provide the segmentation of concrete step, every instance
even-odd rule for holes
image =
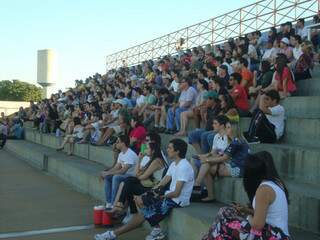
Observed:
[[[276,167],[280,175],[283,179],[292,180],[302,183],[318,185],[319,187],[320,171],[320,148],[305,147],[301,147],[296,145],[288,144],[253,144],[255,145],[250,145],[250,149],[254,152],[263,151],[267,151],[271,153],[273,157]]]
[[[296,97],[291,97],[287,98],[281,102],[285,109],[285,113],[287,118],[293,117],[298,118],[320,118],[320,96],[298,96]]]
[[[297,95],[302,96],[319,96],[320,94],[320,75],[316,75],[318,76],[311,79],[303,80],[296,82],[297,88]]]
[[[320,147],[320,119],[295,118],[290,118],[286,120],[286,124],[284,137],[283,142],[290,144],[294,144],[302,146],[315,147]]]
[[[79,157],[99,163],[105,166],[109,166],[113,164],[112,154],[106,154],[107,147],[99,146],[94,146],[86,144],[75,144],[74,155]],[[25,128],[25,140],[35,143],[54,149],[58,148],[61,144],[63,139],[62,137],[58,138],[51,134],[42,134],[35,130],[30,128]],[[68,143],[63,151],[65,154],[69,149]]]
[[[310,147],[303,147],[293,144],[257,144],[249,146],[253,152],[265,150],[271,152],[280,175],[284,178],[312,184],[318,184],[320,177],[320,151],[318,148]],[[113,163],[113,155],[111,147],[94,146],[86,144],[76,144],[74,154],[79,157],[93,161],[110,167]],[[44,145],[51,148],[55,148],[59,146],[61,139],[55,137],[47,134],[41,134],[35,131],[26,130],[26,140]],[[169,142],[174,137],[171,135],[161,134],[162,140],[162,149],[165,149]],[[189,146],[187,154],[188,159],[191,159],[192,155],[197,153],[190,144]],[[187,138],[183,138],[187,142]],[[42,135],[39,137],[36,135]]]
[[[78,191],[89,194],[97,199],[104,201],[103,183],[99,178],[99,173],[106,167],[101,164],[76,156],[68,156],[62,152],[57,152],[53,149],[37,144],[22,140],[18,141],[10,140],[6,145],[5,149],[26,161],[31,165],[38,169],[45,171],[57,176],[67,183],[73,186]]]
[[[250,144],[250,149],[253,153],[260,151],[267,151],[271,153],[273,157],[275,164],[280,175],[283,179],[294,180],[302,183],[319,185],[320,173],[320,148],[300,146],[292,144]],[[161,134],[162,142],[165,147],[172,138],[173,135]],[[196,150],[189,143],[188,151],[187,155],[188,159],[191,159],[192,155],[197,154]],[[187,138],[181,138],[187,142]]]
[[[292,144],[301,146],[314,147],[320,147],[320,118],[298,118],[288,117],[285,122],[285,131],[283,139],[280,141],[281,143]],[[251,118],[242,118],[240,121],[240,126],[243,131],[247,131],[250,123]]]
[[[89,194],[102,201],[104,200],[103,188],[103,184],[98,177],[98,173],[103,169],[103,165],[77,157],[68,157],[62,153],[58,153],[50,148],[29,142],[25,141],[8,141],[7,149],[29,162],[33,165],[41,169],[45,167],[44,155],[46,155],[48,160],[47,171],[59,177],[63,180],[70,184],[79,191]],[[316,233],[320,233],[320,215],[318,214],[320,210],[320,192],[318,186],[310,184],[304,184],[290,180],[286,182],[289,190],[291,203],[289,209],[289,219],[290,225],[311,231]],[[217,199],[222,202],[227,203],[235,201],[247,204],[248,200],[242,186],[242,179],[228,178],[221,178],[215,182],[215,191]],[[170,226],[175,225],[169,220]],[[172,231],[179,231],[175,227]],[[214,214],[209,216],[214,217]],[[176,220],[173,220],[177,225]]]

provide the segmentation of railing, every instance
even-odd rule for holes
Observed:
[[[301,18],[309,19],[316,15],[320,9],[320,0],[263,0],[247,6],[230,12],[200,23],[195,24],[136,46],[117,52],[106,57],[106,65],[108,70],[126,65],[130,66],[138,64],[146,60],[158,58],[165,55],[177,53],[177,43],[182,40],[184,43],[183,48],[189,48],[211,44],[218,44],[224,42],[229,38],[238,37],[257,30],[264,31],[274,26],[276,27],[287,21],[294,22]]]

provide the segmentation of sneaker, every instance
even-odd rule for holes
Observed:
[[[259,138],[257,137],[250,137],[252,138],[248,138],[247,140],[249,144],[259,144],[260,142]]]
[[[112,209],[113,207],[111,203],[106,203],[105,208],[106,209]]]
[[[94,240],[115,240],[116,238],[116,236],[113,231],[108,231],[106,232],[101,234],[97,234],[94,236]]]
[[[162,232],[161,228],[153,228],[151,232],[145,239],[146,240],[161,240],[165,238],[165,234]]]

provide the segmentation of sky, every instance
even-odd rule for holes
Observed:
[[[58,74],[56,88],[64,90],[68,87],[74,86],[74,79],[83,79],[97,72],[104,74],[106,70],[105,61],[106,56],[116,52],[161,36],[185,27],[211,18],[255,2],[251,0],[228,0],[223,2],[215,0],[178,0],[174,1],[170,0],[153,1],[149,0],[138,0],[134,1],[124,0],[110,1],[103,0],[0,0],[0,80],[17,79],[36,84],[37,64],[37,49],[52,49],[57,53]]]

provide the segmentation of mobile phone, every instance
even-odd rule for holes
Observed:
[[[236,202],[233,201],[229,202],[230,207],[231,206],[235,206],[238,205]]]

